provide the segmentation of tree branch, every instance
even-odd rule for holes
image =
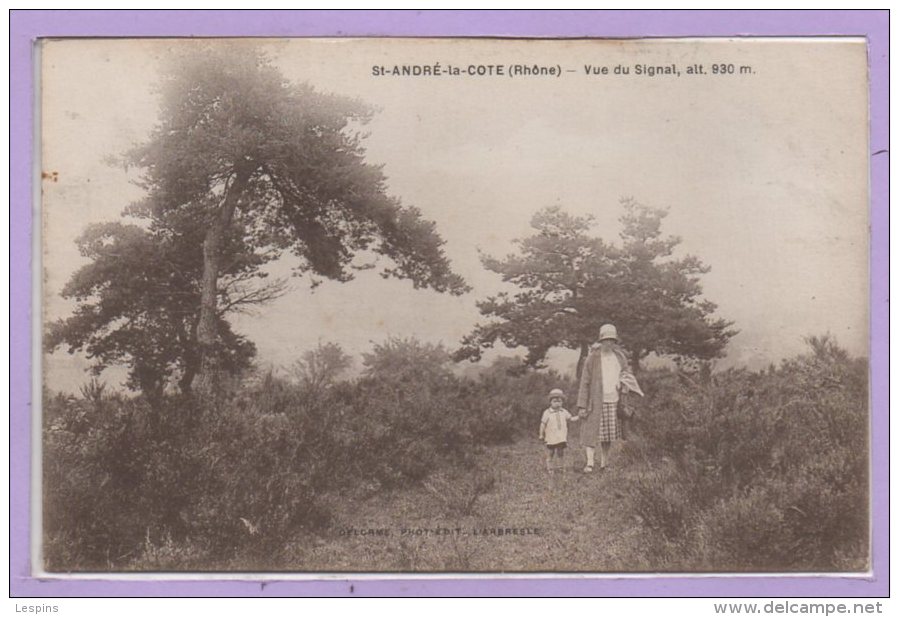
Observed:
[[[249,288],[233,283],[229,285],[230,289],[222,289],[224,297],[217,313],[220,318],[230,311],[239,312],[246,312],[250,310],[244,307],[263,305],[281,297],[289,290],[288,280],[282,278],[261,286]],[[240,295],[228,297],[233,291]]]

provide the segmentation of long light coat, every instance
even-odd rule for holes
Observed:
[[[580,380],[577,404],[578,410],[584,409],[586,419],[581,427],[581,441],[586,445],[592,445],[599,441],[603,400],[603,382],[602,365],[599,348],[590,353],[585,363]],[[621,392],[623,383],[626,390],[633,390],[642,395],[634,376],[630,371],[628,360],[624,352],[619,346],[615,345],[611,348],[620,363],[621,369],[617,386]],[[607,414],[604,421],[618,423],[613,413],[610,418]],[[612,433],[618,433],[617,429],[613,429]]]

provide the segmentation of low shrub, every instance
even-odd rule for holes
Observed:
[[[474,513],[477,501],[483,495],[492,491],[495,485],[496,478],[491,473],[475,470],[466,471],[455,469],[435,474],[424,482],[424,486],[434,498],[439,501],[445,514],[450,517],[469,516]]]
[[[456,469],[464,482],[451,481],[447,507],[458,513],[471,512],[478,496],[489,489],[489,481],[473,481],[470,468],[479,447],[535,433],[550,388],[567,385],[556,374],[532,372],[510,375],[504,370],[489,371],[477,380],[454,376],[445,349],[413,340],[391,339],[366,355],[363,376],[351,381],[336,381],[307,358],[302,378],[292,382],[265,370],[226,385],[213,401],[197,401],[190,397],[168,396],[153,408],[140,399],[113,394],[96,381],[85,386],[81,397],[45,396],[44,456],[45,566],[50,571],[81,570],[137,570],[203,568],[203,564],[276,563],[286,538],[299,531],[329,524],[329,494],[360,486],[384,488],[423,483],[438,470]],[[346,364],[338,349],[323,347],[334,357]],[[438,473],[431,483],[447,480]]]
[[[681,540],[694,522],[691,519],[695,512],[691,500],[692,490],[685,491],[682,480],[677,476],[677,471],[670,467],[664,466],[660,468],[649,470],[631,482],[630,486],[633,506],[643,524],[669,541]]]
[[[683,557],[672,566],[716,570],[833,570],[865,568],[868,542],[867,407],[867,367],[865,361],[854,359],[827,338],[810,338],[811,352],[759,373],[733,369],[712,375],[704,382],[695,375],[664,371],[649,372],[641,378],[648,396],[638,416],[642,443],[626,445],[623,457],[646,466],[644,473],[633,475],[630,488],[633,505],[658,545],[679,544]]]

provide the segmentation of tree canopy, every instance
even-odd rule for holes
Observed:
[[[147,142],[129,153],[127,161],[143,170],[143,185],[149,193],[140,206],[156,213],[188,209],[191,216],[209,225],[221,222],[237,224],[256,247],[288,249],[298,256],[297,269],[340,281],[351,279],[355,253],[365,251],[388,258],[393,263],[383,271],[388,275],[411,279],[415,285],[459,293],[466,289],[460,277],[452,273],[433,223],[422,219],[419,211],[388,195],[381,167],[367,163],[360,128],[371,119],[373,111],[360,101],[318,92],[308,84],[293,84],[285,80],[267,58],[244,47],[229,49],[218,46],[174,57],[160,86],[161,102],[160,120]],[[235,207],[233,216],[224,217],[230,196]]]
[[[189,356],[199,358],[198,370],[181,369],[206,387],[214,387],[215,375],[228,368],[228,357],[242,339],[231,332],[225,317],[228,312],[269,300],[284,289],[265,281],[264,265],[287,252],[293,255],[296,273],[309,276],[314,286],[327,279],[348,282],[358,270],[380,267],[382,276],[409,279],[415,287],[458,294],[469,290],[462,278],[453,272],[434,223],[423,218],[420,211],[389,195],[382,167],[366,162],[362,130],[374,111],[359,100],[318,92],[311,85],[288,82],[265,55],[244,43],[198,45],[189,52],[171,55],[158,88],[160,116],[147,141],[128,152],[123,161],[138,170],[145,197],[127,208],[126,214],[147,221],[145,226],[96,227],[85,235],[86,256],[95,261],[74,276],[65,293],[82,303],[67,328],[57,324],[49,343],[68,342],[72,348],[86,348],[104,364],[128,356],[133,367],[154,364],[154,375],[168,375]],[[180,331],[189,332],[188,343],[175,345]],[[173,280],[183,280],[186,289],[175,289]],[[111,304],[118,297],[117,308],[97,308]],[[89,334],[103,322],[107,326]]]
[[[734,333],[731,322],[713,316],[716,306],[703,298],[700,276],[710,270],[695,256],[672,257],[680,238],[662,235],[661,224],[667,212],[624,199],[620,245],[613,245],[589,234],[595,222],[592,216],[575,217],[554,206],[540,211],[531,219],[535,234],[516,242],[519,251],[502,259],[482,255],[483,265],[520,289],[514,293],[501,293],[478,302],[479,312],[493,320],[477,326],[463,341],[454,358],[478,360],[483,349],[491,347],[498,341],[512,348],[527,348],[526,364],[539,367],[552,347],[579,349],[578,374],[602,323],[614,323],[635,367],[650,353],[702,358],[718,357]]]
[[[201,384],[215,377],[221,339],[215,316],[218,308],[217,289],[223,266],[230,257],[223,239],[233,229],[255,253],[278,254],[287,249],[295,255],[297,270],[320,278],[349,281],[355,269],[373,268],[378,257],[387,259],[382,275],[410,279],[413,285],[458,294],[468,290],[461,277],[452,272],[433,222],[423,219],[419,211],[388,195],[381,167],[366,162],[360,127],[370,120],[372,110],[359,101],[318,92],[309,85],[288,83],[266,57],[244,47],[229,49],[219,45],[176,57],[161,86],[161,120],[147,142],[130,153],[128,161],[142,169],[147,196],[136,208],[159,217],[173,211],[204,224],[200,314],[197,331],[201,362]]]
[[[79,251],[91,262],[76,271],[62,291],[62,296],[78,302],[74,314],[51,324],[44,342],[48,351],[65,346],[69,352],[84,351],[93,362],[93,370],[96,374],[112,364],[124,364],[128,369],[128,387],[141,390],[152,402],[159,399],[167,382],[176,379],[182,391],[188,391],[199,368],[196,340],[196,325],[199,315],[199,279],[202,267],[197,242],[188,241],[189,236],[165,233],[158,228],[150,230],[137,225],[117,222],[90,225],[78,240]],[[242,291],[247,268],[235,263],[229,270],[219,292],[222,309],[217,317],[222,338],[220,363],[225,371],[234,372],[246,368],[255,354],[255,345],[232,331],[225,317],[229,313],[277,296],[281,288],[281,282]]]

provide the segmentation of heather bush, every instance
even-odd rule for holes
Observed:
[[[265,370],[228,384],[211,401],[169,396],[152,408],[141,398],[127,398],[92,380],[78,396],[44,395],[44,559],[48,571],[200,569],[250,563],[276,567],[291,536],[328,526],[335,499],[365,499],[378,489],[420,484],[437,499],[448,517],[475,514],[480,496],[493,490],[492,478],[471,465],[480,448],[533,435],[551,387],[563,387],[572,406],[574,384],[549,371],[518,371],[502,360],[473,378],[456,377],[443,348],[414,340],[390,339],[366,354],[359,378],[341,381],[309,355],[293,381]],[[745,370],[646,370],[639,377],[648,397],[635,400],[634,437],[623,444],[615,468],[626,469],[624,490],[641,527],[642,555],[659,570],[861,570],[867,566],[867,366],[825,339],[810,339],[810,352],[758,373]],[[329,355],[347,365],[339,349],[327,347]]]
[[[48,570],[74,568],[91,570],[119,567],[132,557],[149,530],[178,526],[178,512],[185,502],[191,466],[180,449],[160,439],[158,422],[144,401],[115,396],[89,398],[49,397],[45,417],[43,450],[45,559]]]
[[[671,567],[716,570],[820,570],[863,569],[866,565],[868,534],[867,445],[867,367],[864,361],[852,358],[826,337],[809,339],[810,352],[758,373],[734,369],[713,374],[666,371],[649,371],[641,380],[648,395],[638,414],[639,442],[626,444],[622,458],[649,470],[630,478],[630,491],[635,510],[646,525],[657,550]]]
[[[253,539],[257,545],[289,528],[297,517],[314,520],[307,505],[304,481],[287,473],[289,480],[274,471],[292,469],[296,462],[285,456],[265,415],[254,410],[223,407],[210,414],[185,397],[166,398],[161,407],[153,411],[141,398],[86,397],[47,397],[44,433],[44,496],[45,564],[48,570],[153,568],[159,564],[159,546],[192,544],[191,553],[197,558],[224,557],[241,547],[245,535],[260,535]],[[254,534],[246,534],[242,516],[253,528]]]
[[[550,387],[568,386],[556,374],[529,372],[512,375],[498,366],[475,380],[455,377],[444,348],[414,340],[390,339],[365,355],[362,376],[342,382],[316,355],[305,354],[292,382],[267,370],[227,383],[212,401],[168,395],[152,409],[143,399],[112,394],[96,381],[85,386],[80,397],[45,396],[44,422],[45,560],[48,570],[204,568],[204,564],[226,564],[264,556],[266,564],[276,564],[286,539],[297,532],[327,526],[333,499],[358,497],[357,486],[388,488],[422,483],[438,470],[457,469],[460,478],[469,478],[477,448],[534,433]],[[460,505],[491,489],[487,479],[457,486]],[[342,369],[348,363],[337,347],[320,345],[317,354],[326,350]],[[431,484],[443,482],[439,473]]]
[[[694,509],[691,498],[692,491],[683,491],[684,487],[674,468],[662,465],[655,469],[647,470],[633,485],[633,501],[635,509],[639,514],[642,523],[668,541],[677,541],[682,539],[691,526]]]
[[[734,494],[730,499],[714,502],[701,513],[698,524],[696,550],[701,553],[701,563],[708,569],[727,571],[777,571],[790,570],[793,560],[789,553],[793,542],[789,521],[769,485],[763,484],[746,491]]]
[[[567,395],[566,405],[574,413],[576,394],[576,384],[571,379],[563,377],[553,370],[536,371],[522,369],[519,361],[513,363],[501,358],[475,379],[471,380],[462,392],[473,399],[470,403],[478,417],[478,442],[483,444],[504,443],[510,442],[522,436],[535,434],[543,412],[548,406],[547,396],[550,390],[560,387]]]
[[[223,409],[208,415],[202,421],[204,443],[197,452],[202,464],[194,483],[196,493],[186,517],[190,524],[191,537],[201,538],[217,559],[229,558],[239,551],[262,551],[276,555],[286,536],[303,527],[313,527],[327,522],[328,516],[319,499],[328,478],[327,459],[317,456],[318,450],[328,447],[327,436],[303,414],[263,413],[249,409]]]

